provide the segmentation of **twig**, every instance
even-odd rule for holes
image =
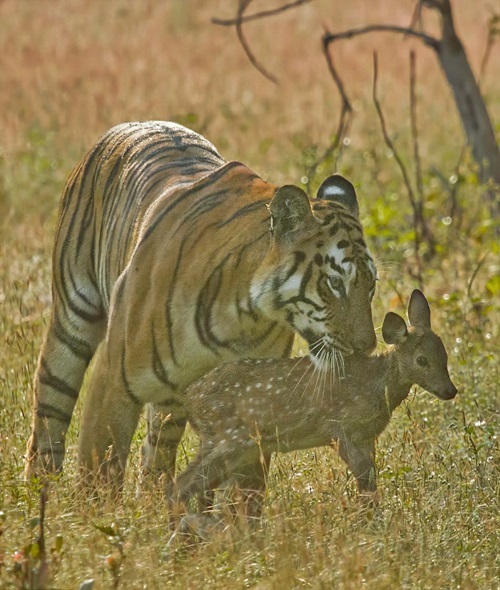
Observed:
[[[410,50],[410,101],[411,123],[411,131],[415,164],[415,175],[420,204],[423,199],[423,186],[420,155],[419,150],[417,118],[416,105],[416,95],[415,91],[416,81],[416,63],[414,50]]]
[[[404,34],[406,36],[416,37],[435,50],[439,50],[440,41],[433,37],[410,28],[393,25],[370,25],[368,26],[352,29],[351,29],[338,33],[325,35],[324,42],[328,44],[335,41],[343,39],[348,39],[373,32],[392,32]]]
[[[422,175],[421,162],[419,148],[419,141],[417,119],[416,77],[416,60],[415,53],[412,49],[410,52],[410,108],[411,132],[415,165],[415,178],[418,198],[416,200],[416,205],[418,213],[417,218],[422,230],[422,235],[428,247],[428,250],[423,257],[428,261],[435,255],[435,241],[424,214],[424,196]]]
[[[238,22],[244,23],[276,15],[303,4],[311,2],[313,0],[296,0],[296,1],[288,3],[274,9],[262,11],[251,15],[242,16],[240,20],[236,19],[222,19],[215,17],[211,19],[211,23],[222,26],[233,26],[238,24]]]
[[[490,252],[486,252],[479,260],[470,277],[467,284],[467,297],[470,301],[471,297],[471,293],[473,284],[481,268],[485,262]]]
[[[479,87],[481,87],[485,73],[490,57],[492,49],[496,41],[497,36],[500,36],[500,15],[496,14],[490,18],[489,23],[488,33],[486,45],[484,54],[481,63],[479,71],[478,82]]]
[[[324,41],[328,33],[323,36],[323,52],[325,56],[330,73],[339,93],[342,103],[336,132],[333,140],[323,153],[308,169],[306,174],[308,179],[307,184],[308,191],[310,189],[311,179],[314,175],[318,166],[333,154],[338,148],[342,149],[343,141],[348,132],[352,120],[353,110],[350,102],[345,90],[344,85],[334,65],[332,57],[329,51],[328,44]]]
[[[417,277],[420,288],[422,285],[422,270],[420,254],[420,246],[419,215],[416,198],[407,173],[406,168],[388,133],[385,120],[377,94],[378,70],[378,63],[377,52],[374,52],[373,63],[374,68],[373,87],[373,101],[376,109],[385,143],[393,154],[402,174],[413,212],[413,219],[415,238],[414,237],[415,249],[415,254],[417,265]]]
[[[279,84],[277,78],[266,70],[255,57],[243,33],[242,22],[243,14],[253,0],[240,0],[238,10],[237,17],[235,25],[238,38],[249,60],[256,69],[265,77],[275,84]]]
[[[422,4],[420,0],[416,3],[416,5],[410,22],[409,29],[414,30],[416,30],[417,23],[420,28],[422,25]]]

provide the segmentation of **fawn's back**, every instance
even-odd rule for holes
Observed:
[[[242,440],[251,436],[257,438],[261,445],[277,441],[280,451],[326,445],[346,431],[362,431],[364,435],[377,436],[377,431],[384,428],[390,416],[384,400],[383,392],[386,363],[384,357],[369,357],[356,353],[346,359],[344,377],[319,371],[309,358],[248,360],[228,363],[217,368],[188,389],[187,406],[191,424],[202,440],[210,440],[211,444],[226,439]]]

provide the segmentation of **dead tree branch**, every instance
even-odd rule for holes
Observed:
[[[413,149],[413,153],[415,164],[415,174],[417,190],[420,203],[423,201],[423,186],[421,164],[419,149],[417,117],[416,82],[416,60],[415,53],[412,49],[410,53],[410,108],[411,130]]]
[[[330,43],[375,32],[388,32],[402,34],[406,37],[416,38],[434,50],[444,74],[451,88],[467,140],[479,168],[479,179],[490,187],[488,191],[494,213],[500,213],[500,201],[497,196],[498,188],[500,184],[500,150],[496,140],[495,133],[477,81],[470,66],[462,42],[456,34],[450,0],[418,0],[412,18],[410,27],[403,27],[395,25],[373,25],[352,29],[338,33],[326,33],[323,37],[323,46],[331,74],[341,95],[343,106],[335,140],[318,162],[322,161],[336,150],[343,134],[345,134],[352,112],[337,71],[334,66],[329,49]],[[264,67],[255,57],[243,33],[242,27],[243,23],[276,15],[312,0],[294,0],[275,9],[263,11],[250,15],[244,14],[253,0],[239,0],[237,15],[235,19],[211,19],[216,24],[226,26],[235,26],[239,40],[248,58],[254,67],[273,83],[277,83],[277,78],[269,72]],[[437,38],[415,29],[421,26],[421,15],[424,8],[438,11],[441,19],[441,37]],[[490,33],[479,79],[481,79],[495,37],[498,33],[498,19],[496,15],[490,23]]]
[[[269,17],[274,16],[301,5],[311,2],[313,0],[296,0],[296,1],[288,3],[274,9],[263,11],[246,16],[242,16],[240,20],[236,19],[220,19],[215,17],[211,19],[211,23],[223,26],[236,26],[239,22],[244,23]]]
[[[455,30],[450,0],[420,0],[423,6],[437,10],[441,17],[441,30],[442,36],[437,51],[438,58],[443,71],[452,90],[465,132],[474,157],[478,164],[480,172],[479,177],[484,184],[491,180],[496,184],[500,186],[500,152],[496,139],[492,124],[478,85],[469,63],[463,46]]]
[[[378,61],[377,52],[373,53],[373,67],[374,71],[373,80],[373,90],[372,95],[385,143],[393,155],[397,164],[400,169],[410,202],[413,213],[414,241],[415,256],[417,269],[416,277],[420,286],[423,284],[422,274],[422,268],[420,248],[421,244],[420,235],[420,229],[422,225],[419,205],[411,184],[409,176],[406,167],[393,142],[388,132],[384,115],[377,95],[378,75]]]
[[[311,181],[315,174],[317,169],[325,160],[329,158],[339,149],[338,159],[341,152],[344,140],[347,135],[352,121],[353,111],[352,106],[348,97],[342,80],[333,62],[333,59],[328,48],[328,44],[323,41],[323,51],[330,73],[339,93],[341,100],[341,108],[336,132],[334,136],[333,140],[323,153],[307,170],[307,188],[310,190]]]
[[[500,37],[500,14],[495,14],[490,18],[489,22],[487,39],[485,51],[481,61],[481,64],[479,69],[478,84],[480,87],[483,80],[493,47],[498,37]]]
[[[265,77],[275,84],[279,83],[276,77],[265,69],[256,58],[251,50],[249,45],[243,33],[242,20],[243,14],[252,1],[253,0],[240,0],[240,3],[237,17],[236,30],[238,38],[248,58],[254,67]]]
[[[441,38],[437,39],[412,28],[389,25],[373,25],[327,35],[324,39],[324,43],[329,44],[342,39],[347,39],[374,32],[394,32],[419,39],[435,51],[441,67],[452,90],[464,130],[473,155],[479,166],[479,178],[484,183],[492,182],[500,186],[500,152],[490,118],[463,46],[455,30],[450,0],[419,0],[412,22],[419,20],[422,7],[437,10],[441,17]],[[500,206],[494,189],[489,191],[494,210],[498,212]]]
[[[250,62],[262,75],[275,84],[278,84],[278,79],[271,73],[258,61],[250,47],[243,33],[242,24],[248,22],[277,15],[288,10],[312,1],[313,0],[297,0],[273,9],[259,12],[251,15],[244,15],[244,14],[253,0],[239,0],[237,15],[235,19],[224,19],[212,18],[212,23],[222,26],[235,26],[238,38]]]
[[[416,77],[416,58],[414,50],[410,51],[410,108],[411,130],[413,149],[413,155],[415,163],[415,179],[417,191],[416,205],[417,209],[417,219],[420,224],[423,238],[429,250],[424,255],[424,259],[429,260],[434,256],[436,248],[435,240],[424,213],[424,194],[421,162],[419,148],[419,141],[417,119]]]
[[[371,25],[347,30],[340,33],[330,33],[323,38],[323,42],[329,44],[336,41],[344,39],[348,39],[374,32],[390,32],[403,34],[407,36],[415,37],[419,39],[429,46],[435,49],[439,44],[439,40],[433,37],[410,28],[393,25]]]

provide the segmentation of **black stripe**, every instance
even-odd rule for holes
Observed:
[[[334,258],[326,255],[325,259],[325,263],[330,265],[329,266],[341,275],[345,275],[345,271],[344,268],[337,264]]]
[[[66,283],[66,275],[64,267],[66,258],[61,255],[59,259],[60,282],[53,281],[53,285],[59,296],[59,297],[65,308],[69,308],[73,313],[84,320],[89,323],[95,323],[101,320],[105,317],[104,311],[102,309],[96,314],[92,314],[82,309],[72,301]]]
[[[123,346],[122,350],[120,371],[125,391],[134,404],[139,405],[137,406],[142,406],[143,404],[139,398],[134,394],[128,381],[126,376],[125,361],[125,346]]]
[[[256,244],[261,240],[269,237],[269,232],[267,229],[265,232],[259,235],[254,239],[253,239],[242,246],[240,246],[240,249],[237,255],[236,260],[234,265],[234,269],[238,268],[242,260],[244,254],[250,247],[255,253]]]
[[[72,415],[65,412],[56,407],[49,404],[38,403],[35,412],[37,417],[41,419],[55,419],[66,424],[66,425],[70,423]]]
[[[181,222],[173,235],[175,236],[177,232],[182,230],[185,224],[194,224],[196,220],[217,207],[226,203],[228,190],[223,190],[204,195],[202,199],[196,203],[193,204],[183,218]]]
[[[287,273],[284,279],[279,279],[280,286],[287,282],[289,278],[291,278],[297,271],[300,265],[304,262],[306,258],[306,254],[301,251],[294,251],[293,253],[294,257],[294,261],[292,266]]]
[[[207,187],[217,182],[221,179],[233,169],[242,165],[238,162],[230,162],[198,182],[197,182],[188,189],[180,192],[180,195],[175,199],[159,213],[143,235],[140,242],[141,246],[149,237],[160,223],[162,222],[163,218],[186,199],[192,195],[203,190]]]
[[[174,391],[178,389],[178,385],[171,381],[168,376],[168,373],[163,364],[159,353],[156,341],[154,329],[154,325],[151,325],[151,334],[153,349],[153,370],[155,375],[163,384],[167,386]]]
[[[195,325],[200,342],[206,347],[219,356],[220,354],[218,347],[227,347],[227,342],[217,338],[212,329],[211,324],[211,313],[215,300],[216,300],[222,284],[223,271],[223,267],[230,255],[229,253],[224,259],[212,272],[200,291],[197,301],[195,316]]]
[[[298,295],[285,299],[281,298],[280,287],[284,284],[276,277],[273,282],[274,302],[274,307],[278,309],[288,305],[301,303],[309,305],[317,311],[324,311],[324,306],[319,305],[306,296],[306,291],[307,285],[311,278],[314,262],[310,261],[302,277]]]
[[[56,315],[53,324],[53,331],[56,338],[73,352],[74,355],[82,359],[87,364],[89,363],[94,353],[93,349],[91,347],[87,342],[68,333],[62,325],[58,315]]]
[[[313,269],[313,261],[310,261],[306,268],[301,280],[299,292],[299,296],[303,299],[307,298],[306,297],[306,292],[307,286],[312,277]]]
[[[79,391],[72,387],[67,383],[53,374],[49,369],[44,359],[41,359],[40,368],[38,375],[39,382],[44,385],[49,386],[66,396],[74,400],[78,399]]]
[[[260,210],[265,211],[265,206],[270,202],[266,199],[256,201],[237,210],[232,216],[225,220],[217,224],[217,228],[221,228],[231,223],[235,220]]]

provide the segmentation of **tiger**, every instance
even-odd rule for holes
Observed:
[[[337,173],[325,179],[313,199],[297,185],[272,185],[239,161],[226,161],[206,138],[174,122],[151,121],[120,124],[108,130],[70,174],[61,198],[53,247],[51,312],[34,379],[33,422],[27,447],[25,473],[28,478],[62,470],[67,432],[89,363],[93,361],[79,432],[78,463],[86,473],[101,473],[121,486],[132,439],[142,413],[146,407],[147,431],[142,447],[142,468],[150,474],[174,476],[177,447],[188,422],[182,392],[194,381],[222,362],[245,358],[278,358],[290,356],[296,333],[305,340],[318,370],[330,370],[339,358],[354,351],[372,352],[376,343],[371,308],[377,277],[376,267],[364,239],[356,193],[352,183]],[[262,489],[265,484],[265,462],[249,469],[248,489]]]

